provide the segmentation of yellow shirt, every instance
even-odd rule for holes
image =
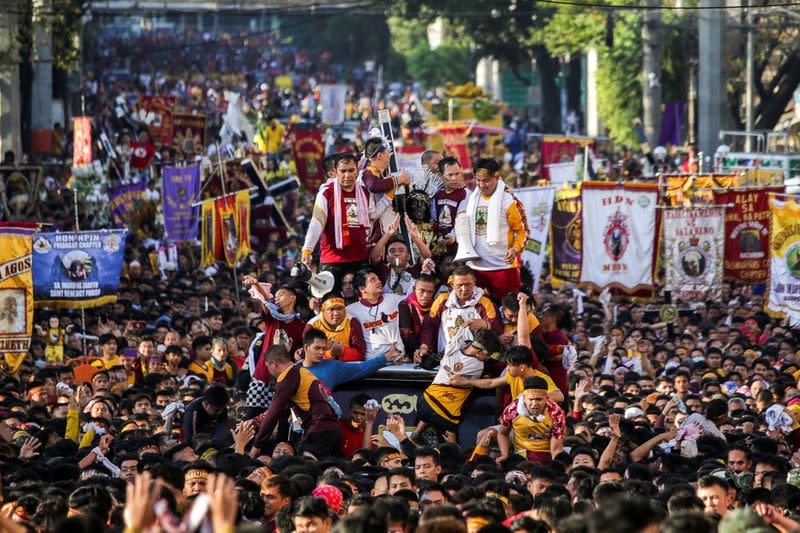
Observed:
[[[209,382],[213,381],[213,370],[212,365],[210,361],[203,364],[194,361],[188,365],[187,369],[189,373],[192,373],[204,378]]]
[[[461,412],[461,408],[471,392],[471,388],[461,388],[444,385],[440,385],[432,384],[424,391],[423,396],[431,408],[440,416],[446,420],[455,424],[460,423]]]
[[[517,416],[514,420],[512,425],[513,429],[513,443],[516,451],[550,452],[550,447],[551,433],[554,426],[550,412],[545,412],[544,421],[536,421],[527,416]]]
[[[506,373],[505,378],[507,384],[509,384],[511,391],[512,400],[517,399],[524,390],[523,384],[524,380],[521,376],[513,377]],[[547,382],[547,390],[548,394],[559,390],[555,384],[549,376],[541,371],[535,370],[534,372],[534,376],[540,377]]]
[[[282,142],[286,129],[282,124],[278,123],[277,124],[268,126],[265,130],[267,149],[269,153],[276,153],[280,152],[283,143]]]
[[[506,317],[502,316],[504,323],[504,333],[513,333],[517,332],[518,328],[516,322],[505,322],[505,318]],[[528,316],[529,332],[534,332],[535,328],[539,326],[539,322],[537,318],[531,313],[529,313]]]
[[[107,370],[115,366],[121,365],[119,358],[116,354],[113,358],[109,359],[104,358],[100,361],[93,361],[91,364],[96,367]]]

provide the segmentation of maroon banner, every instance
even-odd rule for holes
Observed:
[[[299,178],[306,190],[313,192],[317,191],[326,178],[322,165],[323,160],[325,156],[325,146],[322,139],[322,132],[315,130],[295,130],[294,134],[293,149],[295,161]]]
[[[195,114],[183,112],[176,112],[172,114],[172,146],[176,150],[178,160],[185,160],[194,159],[195,156],[204,154],[205,150],[205,130],[206,116],[202,114]]]
[[[763,283],[767,281],[769,272],[769,231],[770,219],[769,192],[783,192],[784,187],[753,190],[731,190],[715,193],[716,205],[731,205],[726,210],[725,223],[724,279],[728,280],[749,283]]]
[[[152,119],[148,125],[148,131],[152,142],[157,145],[171,145],[172,141],[172,114],[176,104],[176,97],[166,96],[153,96],[148,95],[139,97],[139,103],[140,109],[144,110],[146,114],[153,113]]]
[[[556,136],[542,136],[540,148],[541,156],[541,162],[540,179],[549,179],[549,170],[546,165],[559,163],[573,161],[577,151],[588,145],[594,149],[595,143],[594,139],[582,137]]]

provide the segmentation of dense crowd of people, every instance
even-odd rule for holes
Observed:
[[[543,271],[538,293],[520,257],[529,236],[525,210],[510,190],[509,162],[476,156],[471,174],[465,174],[455,158],[428,150],[421,155],[422,170],[440,184],[430,200],[430,224],[419,225],[395,212],[394,194],[415,177],[388,173],[390,149],[385,137],[371,134],[350,148],[338,144],[323,164],[328,180],[312,197],[298,203],[296,234],[271,233],[237,268],[200,269],[196,246],[180,246],[175,269],[160,271],[154,242],[161,238],[153,226],[130,234],[117,302],[84,311],[40,309],[28,357],[3,369],[0,396],[1,529],[5,531],[178,531],[379,532],[634,532],[793,531],[800,528],[800,367],[796,329],[764,312],[763,286],[725,284],[719,300],[682,302],[676,323],[663,323],[658,312],[664,298],[645,304],[604,293],[582,296],[570,286],[555,286]],[[89,105],[115,129],[113,106],[118,94],[178,93],[180,104],[221,116],[225,108],[209,99],[239,84],[247,102],[255,102],[276,74],[295,72],[294,88],[337,74],[270,36],[211,47],[197,34],[193,46],[175,49],[181,60],[147,52],[173,45],[157,35],[138,41],[140,66],[131,80],[88,80]],[[391,365],[403,365],[420,376],[413,413],[382,413],[381,398],[359,393],[340,405],[336,390]],[[479,389],[496,397],[495,421],[470,438],[458,435]],[[302,102],[312,92],[268,92],[270,116],[309,112]],[[265,151],[279,155],[290,142],[286,130],[274,124]],[[97,73],[113,71],[114,49],[131,43],[111,36],[99,49],[109,51]],[[333,273],[333,289],[317,297],[305,279]],[[191,85],[167,73],[182,65],[197,65]],[[465,260],[454,260],[463,245],[473,250]],[[59,203],[60,188],[53,187],[47,202]],[[65,206],[61,229],[70,228]]]

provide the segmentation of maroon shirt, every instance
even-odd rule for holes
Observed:
[[[550,349],[550,357],[540,363],[547,368],[549,374],[554,383],[565,396],[568,397],[569,388],[568,383],[568,372],[564,367],[561,358],[556,358],[558,354],[558,347],[571,344],[565,333],[559,330],[553,330],[542,334],[542,338],[548,345]]]
[[[456,189],[448,194],[443,187],[435,193],[431,207],[431,212],[436,235],[441,236],[445,236],[453,230],[455,219],[458,212],[458,207],[467,197],[467,190],[464,188]]]

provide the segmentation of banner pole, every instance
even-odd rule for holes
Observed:
[[[77,185],[73,190],[73,197],[75,220],[75,227],[76,233],[80,233],[79,217],[78,206],[78,196]],[[83,303],[81,303],[81,317],[82,339],[82,350],[84,355],[87,355],[86,350],[86,340],[85,317],[85,311]]]
[[[217,153],[223,197],[227,197],[227,194],[225,184],[226,175],[225,168],[221,159],[219,143],[217,143]],[[234,261],[233,267],[235,292],[237,305],[237,312],[241,317],[240,298],[240,294],[238,282],[238,270],[236,261]]]

